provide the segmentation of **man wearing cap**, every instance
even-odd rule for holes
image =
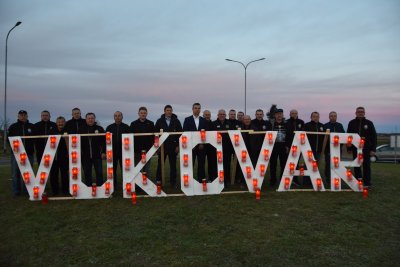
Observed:
[[[51,116],[50,117],[50,112],[46,110],[45,110],[41,112],[41,121],[34,124],[34,134],[39,136],[46,135],[54,134],[56,132],[57,124],[50,120]],[[42,158],[47,141],[47,138],[37,138],[35,141],[36,155],[36,159],[38,163],[39,164]]]
[[[354,168],[356,178],[363,178],[364,182],[364,186],[369,187],[371,186],[371,166],[370,157],[375,155],[377,142],[377,134],[373,122],[365,118],[365,107],[358,107],[355,113],[357,117],[349,122],[347,132],[350,133],[358,133],[365,141],[363,149],[363,157],[362,172],[360,167]],[[355,146],[352,146],[351,150],[349,150],[353,152],[353,157],[356,158],[357,156],[357,150]]]
[[[32,136],[34,133],[34,125],[28,121],[28,113],[24,110],[20,110],[18,113],[18,117],[17,122],[13,123],[8,129],[8,137],[15,136]],[[26,187],[24,186],[21,187],[22,180],[17,161],[18,159],[15,158],[15,156],[11,156],[11,172],[12,180],[13,194],[16,196],[21,194],[21,190],[26,192]],[[34,143],[33,139],[29,138],[22,138],[22,142],[26,151],[27,156],[32,167],[33,166],[34,152]]]

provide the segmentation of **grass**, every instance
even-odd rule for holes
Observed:
[[[264,186],[261,201],[256,201],[253,194],[240,194],[190,197],[138,198],[138,204],[133,206],[129,199],[123,199],[119,191],[113,199],[99,200],[49,201],[48,205],[29,201],[27,197],[12,197],[9,176],[9,167],[0,167],[0,199],[1,213],[0,222],[3,227],[3,237],[0,246],[0,266],[75,265],[124,265],[155,266],[166,265],[185,266],[189,265],[200,266],[218,265],[223,266],[258,266],[262,265],[281,266],[307,265],[396,266],[400,259],[400,203],[399,199],[400,181],[398,164],[373,164],[373,177],[374,187],[367,199],[363,199],[359,193],[349,192],[334,193],[300,192],[278,193]]]

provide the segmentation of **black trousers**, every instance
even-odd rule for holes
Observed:
[[[215,147],[209,144],[205,144],[205,147],[208,166],[208,177],[211,181],[212,180],[217,177],[218,177],[217,168],[217,152]]]
[[[122,176],[122,154],[121,150],[119,153],[118,151],[115,153],[113,153],[113,182],[114,190],[116,189],[118,184],[117,179],[118,178],[117,174],[118,165],[120,166],[121,174]],[[107,171],[108,173],[108,170]]]
[[[272,187],[277,181],[276,170],[278,158],[279,158],[280,166],[281,170],[280,171],[280,176],[278,177],[282,177],[284,169],[286,164],[287,158],[286,146],[285,143],[281,143],[277,142],[274,147],[270,159],[270,177],[271,175],[270,184]]]
[[[365,186],[371,186],[371,167],[370,154],[370,150],[363,149],[363,158],[362,169],[361,171],[361,167],[356,167],[354,168],[355,176],[358,180],[358,178],[362,178]],[[353,149],[353,157],[354,159],[358,157],[357,150],[355,149]]]
[[[197,157],[198,164],[197,177],[197,178],[199,182],[202,182],[202,179],[205,179],[205,162],[206,150],[204,146],[205,145],[202,145],[202,149],[200,149],[200,144],[193,149],[193,168]]]
[[[170,168],[170,184],[171,186],[175,186],[176,185],[177,167],[176,169],[177,153],[175,152],[175,148],[167,148],[169,149],[164,149],[164,156],[163,160],[165,163],[165,161],[168,156]],[[157,174],[156,179],[157,181],[161,181],[161,157],[161,153],[159,153],[158,158]]]
[[[50,173],[50,182],[53,194],[56,195],[59,193],[59,173],[61,177],[61,189],[63,194],[68,194],[69,192],[69,165],[68,158],[64,158],[66,159],[60,159],[54,160]]]
[[[93,159],[87,158],[82,160],[82,164],[85,176],[85,182],[87,186],[92,186],[92,166],[94,167],[96,176],[96,185],[100,187],[103,183],[103,177],[102,164],[102,160],[101,158],[97,159]]]

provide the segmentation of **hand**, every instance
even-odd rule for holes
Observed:
[[[203,144],[199,144],[199,150],[203,150],[204,149],[204,145]]]
[[[178,145],[175,149],[175,153],[178,154],[179,152],[179,147]]]
[[[106,154],[104,153],[102,153],[101,156],[102,159],[106,159]]]
[[[370,156],[375,156],[376,154],[376,152],[374,151],[370,151],[369,155],[370,153]]]

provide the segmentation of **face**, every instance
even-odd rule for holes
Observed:
[[[72,117],[75,119],[80,119],[81,117],[81,111],[79,110],[73,110],[72,113]]]
[[[363,109],[357,109],[355,115],[356,113],[356,117],[359,118],[364,118],[365,116],[365,110]]]
[[[41,120],[45,122],[48,122],[50,119],[50,114],[47,112],[42,112],[41,115]]]
[[[262,120],[264,116],[264,115],[263,111],[257,111],[255,114],[257,120]]]
[[[197,116],[195,117],[199,116],[201,110],[201,106],[199,105],[195,105],[192,107],[193,115]]]
[[[63,119],[57,119],[56,124],[57,124],[57,128],[60,130],[62,130],[64,128],[65,124],[65,120]]]
[[[229,119],[231,120],[235,120],[236,118],[236,112],[234,111],[230,111],[229,114]]]
[[[21,122],[26,122],[28,118],[28,115],[26,114],[18,114],[18,120],[23,121]]]
[[[210,111],[206,110],[203,112],[203,117],[207,120],[211,120],[211,115]]]
[[[167,117],[171,117],[172,116],[172,112],[173,112],[172,108],[166,108],[164,112],[165,116]]]
[[[86,117],[86,121],[87,125],[92,126],[94,125],[95,121],[95,116],[93,115],[89,115],[87,116]]]
[[[282,112],[278,112],[274,114],[275,120],[278,122],[282,122],[283,118],[283,113]]]
[[[244,113],[242,112],[238,112],[237,115],[237,119],[238,121],[242,121],[243,119]]]
[[[298,114],[297,110],[291,110],[290,113],[290,118],[297,119],[298,118]]]
[[[336,112],[332,112],[329,114],[329,118],[330,122],[336,122],[337,120],[337,113]]]
[[[249,126],[251,124],[251,120],[250,116],[246,115],[243,117],[243,123],[245,126]]]
[[[140,110],[138,113],[139,119],[143,121],[146,120],[147,116],[147,111],[145,110]]]
[[[121,112],[115,112],[114,115],[114,119],[115,123],[120,124],[122,121],[123,117]]]
[[[312,113],[311,118],[311,120],[315,122],[319,122],[320,115],[318,114],[320,113]]]
[[[226,112],[224,110],[220,110],[218,113],[218,120],[223,121],[226,119]]]

